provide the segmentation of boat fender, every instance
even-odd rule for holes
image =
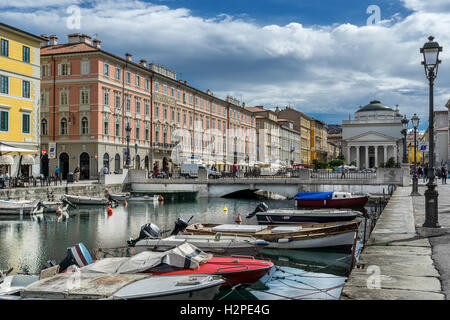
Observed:
[[[227,212],[227,210],[228,210],[226,206],[225,206],[223,210],[225,211],[223,212]]]
[[[237,223],[241,223],[242,221],[242,217],[241,219],[240,213],[238,213],[236,218],[235,221]]]
[[[107,207],[107,211],[108,215],[112,215],[113,214],[113,210],[108,204]]]
[[[128,204],[126,200],[125,199],[123,203],[124,207],[127,207]]]
[[[162,195],[159,195],[159,196],[158,200],[162,202],[163,200],[164,202],[164,199]]]
[[[214,240],[215,241],[220,241],[221,235],[221,233],[219,232],[217,233],[216,234]]]
[[[281,243],[287,243],[292,241],[292,238],[280,238],[276,240],[278,241],[276,242]]]

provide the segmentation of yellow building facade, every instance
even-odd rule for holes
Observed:
[[[8,173],[14,177],[19,172],[24,175],[38,175],[40,171],[40,160],[39,156],[40,134],[39,130],[40,116],[39,102],[40,98],[40,44],[41,38],[29,33],[8,25],[0,23],[0,120],[0,140],[2,144],[28,150],[35,150],[37,154],[24,156],[16,155],[0,155],[0,174]]]

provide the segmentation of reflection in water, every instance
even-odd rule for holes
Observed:
[[[17,217],[0,217],[0,269],[14,268],[15,272],[21,271],[33,273],[38,273],[47,260],[61,261],[66,255],[67,248],[82,241],[92,254],[96,248],[107,248],[124,247],[128,238],[138,236],[141,226],[149,221],[159,226],[161,230],[172,230],[175,220],[180,216],[188,220],[193,215],[191,222],[233,223],[238,213],[243,217],[242,224],[256,224],[256,218],[246,219],[244,217],[256,207],[258,200],[213,198],[181,203],[128,203],[127,207],[121,206],[113,209],[113,214],[108,214],[106,207],[82,207],[69,211],[70,217],[66,219],[60,219],[54,214],[46,214],[38,220],[29,216]],[[332,286],[343,280],[349,265],[349,254],[314,250],[278,250],[264,249],[258,257],[273,261],[277,267],[272,270],[272,275],[256,285],[255,289],[237,290],[225,298],[244,299],[280,299],[284,290],[284,295],[301,295],[311,283],[301,284],[297,281],[313,281],[314,285],[323,288]],[[266,200],[270,208],[294,207],[294,201],[276,201]],[[311,298],[331,298],[329,294],[323,293],[320,297],[312,295]],[[316,278],[304,278],[312,273]],[[264,289],[277,294],[263,293]],[[283,275],[288,277],[282,280]],[[297,290],[294,294],[292,290]]]

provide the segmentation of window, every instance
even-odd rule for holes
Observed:
[[[48,77],[50,74],[50,69],[48,64],[43,64],[45,65],[41,65],[41,77]]]
[[[120,68],[118,67],[116,67],[115,72],[115,78],[116,80],[120,80],[120,73],[121,75]]]
[[[0,93],[7,94],[9,93],[9,81],[8,77],[4,76],[0,76],[1,80],[1,86]]]
[[[157,125],[155,128],[155,142],[159,142],[159,128]]]
[[[60,105],[68,105],[68,92],[65,90],[61,90],[60,93]]]
[[[140,113],[141,99],[142,98],[137,97],[135,98],[136,108],[136,113]]]
[[[177,109],[177,123],[180,124],[180,109]]]
[[[131,97],[130,95],[126,95],[126,112],[131,112]]]
[[[171,120],[174,121],[175,119],[175,112],[174,108],[171,107]]]
[[[177,100],[180,100],[180,90],[177,90]]]
[[[42,119],[41,124],[41,134],[43,135],[47,135],[48,133],[48,124],[46,119]]]
[[[149,130],[148,126],[146,126],[145,131],[145,140],[149,140]]]
[[[187,114],[186,111],[183,111],[183,127],[186,127],[187,118]]]
[[[198,106],[198,97],[195,97],[195,106]]]
[[[83,117],[81,121],[81,134],[85,135],[88,134],[88,119],[85,117]]]
[[[116,109],[120,109],[121,107],[121,93],[117,91],[115,91],[115,107]]]
[[[30,82],[28,81],[23,80],[22,83],[22,96],[25,98],[30,98]]]
[[[9,112],[7,111],[2,111],[4,110],[0,111],[0,131],[8,131],[9,129]]]
[[[9,41],[5,39],[1,39],[1,56],[3,56],[8,57],[9,55]]]
[[[159,83],[157,82],[155,82],[155,92],[159,92]]]
[[[60,134],[62,135],[66,135],[67,133],[67,120],[66,118],[62,118],[60,122]]]
[[[138,74],[136,77],[136,86],[139,87],[140,87],[140,77]]]
[[[150,107],[149,100],[145,100],[145,115],[149,115],[150,113]]]
[[[145,79],[145,89],[147,89],[148,90],[150,86],[150,82],[149,79]]]
[[[171,97],[174,97],[175,95],[175,90],[172,86],[171,91]]]
[[[89,104],[89,90],[87,89],[81,89],[80,94],[80,104],[85,105]]]
[[[109,77],[109,65],[105,63],[104,66],[104,76]]]
[[[164,84],[163,87],[163,94],[166,95],[167,95],[167,85]]]
[[[116,120],[115,125],[115,136],[120,136],[120,122],[117,118]]]
[[[140,139],[140,128],[139,123],[137,126],[136,124],[135,135],[136,133],[135,139],[138,140]]]
[[[192,106],[193,101],[193,97],[190,93],[189,98],[189,102]]]
[[[48,106],[48,103],[49,99],[48,101],[49,92],[45,90],[41,92],[41,105],[44,106]]]
[[[70,75],[70,63],[63,63],[58,65],[58,74],[61,75],[65,76]]]
[[[108,135],[109,133],[109,121],[107,116],[105,116],[104,121],[104,135]]]
[[[166,120],[167,120],[168,112],[167,113],[168,109],[167,111],[167,106],[164,106],[163,111],[163,119]]]
[[[29,63],[30,61],[30,48],[26,46],[23,46],[23,62],[25,62]]]
[[[183,103],[186,103],[186,93],[183,92]]]
[[[131,84],[131,74],[128,70],[126,73],[126,83]]]
[[[108,88],[103,88],[103,104],[107,106],[109,106],[109,95],[110,89]]]
[[[81,75],[88,75],[90,72],[90,64],[89,60],[83,60],[85,61],[81,61],[80,67],[81,71]],[[108,71],[109,73],[109,70]]]
[[[158,119],[159,117],[160,112],[159,111],[159,103],[155,103],[155,118]]]

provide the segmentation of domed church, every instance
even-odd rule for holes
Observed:
[[[402,138],[401,132],[402,128],[401,122],[402,118],[397,107],[395,110],[377,100],[373,100],[368,104],[360,108],[355,112],[354,119],[349,114],[349,120],[343,120],[342,127],[343,153],[347,164],[355,160],[359,169],[378,167],[383,161],[385,164],[390,157],[394,157],[397,161],[401,162]]]

